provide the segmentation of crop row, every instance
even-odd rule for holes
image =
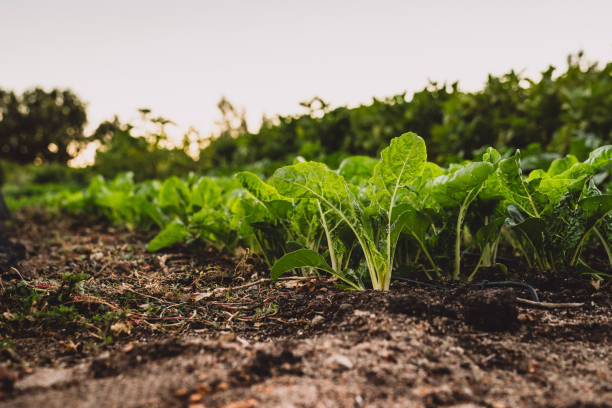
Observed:
[[[147,247],[152,252],[179,242],[201,241],[218,247],[231,248],[242,245],[261,255],[270,266],[273,279],[293,269],[307,273],[323,271],[336,276],[344,287],[355,289],[388,289],[393,271],[398,268],[420,272],[435,280],[471,280],[479,267],[496,265],[498,249],[502,245],[521,255],[531,269],[554,274],[566,269],[605,277],[588,265],[582,255],[586,247],[605,253],[612,269],[612,195],[600,187],[608,177],[612,156],[612,145],[596,148],[583,163],[570,155],[554,161],[547,170],[538,169],[522,175],[519,151],[506,157],[489,147],[480,160],[442,168],[427,160],[425,141],[414,133],[406,133],[391,141],[378,159],[362,156],[349,157],[334,171],[322,163],[298,160],[294,164],[280,168],[265,182],[252,172],[241,172],[227,178],[189,176],[184,179],[172,177],[165,180],[134,183],[128,172],[110,181],[95,177],[86,190],[55,196],[54,200],[62,209],[100,213],[115,222],[141,228],[159,227],[160,231]],[[461,267],[467,250],[479,254],[469,269]]]

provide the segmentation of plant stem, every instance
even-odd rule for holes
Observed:
[[[325,232],[328,245],[328,248],[330,256],[332,269],[338,273],[338,266],[334,248],[331,235],[329,231],[324,213],[323,213],[321,205],[319,200],[316,200],[317,204],[320,214],[323,228]]]
[[[467,206],[468,201],[470,198],[470,192],[466,196],[460,208],[456,228],[455,251],[454,269],[453,276],[452,275],[453,280],[458,280],[460,273],[460,262],[461,254],[460,250],[461,244],[461,232],[463,220],[464,212]]]
[[[596,234],[601,241],[607,254],[611,268],[612,266],[612,251],[610,247],[598,229],[595,226],[594,230]]]

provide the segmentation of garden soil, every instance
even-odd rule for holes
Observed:
[[[266,265],[246,251],[228,253],[212,248],[178,246],[154,255],[144,249],[152,234],[122,230],[103,221],[39,212],[17,214],[8,229],[9,243],[2,245],[0,352],[0,407],[234,407],[612,407],[612,289],[609,281],[601,283],[562,278],[553,281],[542,277],[533,283],[543,301],[553,303],[582,302],[582,306],[546,309],[519,301],[529,295],[517,288],[484,289],[474,286],[445,290],[395,282],[389,292],[348,292],[337,289],[327,277],[268,281]],[[61,301],[74,312],[67,320],[39,320],[48,306],[42,300],[62,290],[66,274],[83,274],[89,276]],[[18,285],[40,295],[34,315],[18,317],[19,299],[8,296],[9,288]]]

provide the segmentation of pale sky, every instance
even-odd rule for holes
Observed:
[[[205,134],[211,131],[218,116],[216,104],[222,95],[246,111],[252,131],[256,129],[262,115],[302,113],[298,103],[317,95],[334,105],[370,103],[372,96],[382,97],[423,88],[429,79],[450,82],[458,80],[464,90],[480,89],[488,73],[501,74],[513,68],[534,76],[550,64],[564,67],[566,56],[583,48],[589,61],[612,62],[612,0],[552,1],[522,1],[466,0],[456,1],[260,0],[193,1],[121,0],[0,0],[0,88],[20,91],[33,86],[72,88],[88,105],[90,128],[118,113],[123,121],[138,118],[137,109],[143,106],[178,123],[180,132],[192,125]]]

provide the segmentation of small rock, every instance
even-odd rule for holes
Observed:
[[[353,368],[353,364],[351,360],[347,357],[339,354],[333,354],[327,361],[328,365],[332,366],[332,368],[337,369],[349,369]]]
[[[197,403],[201,401],[202,399],[202,395],[198,393],[194,393],[190,395],[189,400],[190,403]]]
[[[90,255],[90,259],[93,260],[97,261],[100,260],[104,257],[104,254],[101,252],[97,252],[95,253]]]
[[[325,318],[324,317],[320,315],[316,315],[312,320],[311,322],[311,326],[316,326],[324,322],[325,320]]]

